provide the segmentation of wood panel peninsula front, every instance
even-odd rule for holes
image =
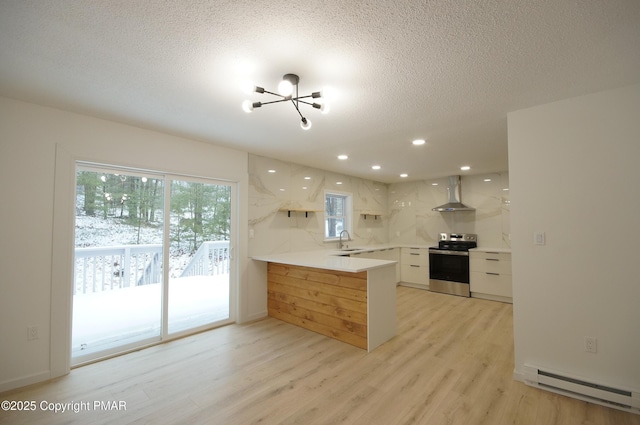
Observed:
[[[396,334],[396,261],[356,258],[336,255],[335,251],[312,251],[296,253],[253,256],[254,260],[267,262],[267,297],[268,316],[273,317],[369,351],[373,350]]]

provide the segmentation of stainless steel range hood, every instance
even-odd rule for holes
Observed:
[[[469,207],[461,202],[460,181],[461,181],[460,176],[450,176],[448,179],[448,186],[447,188],[449,200],[448,202],[442,205],[436,207],[431,210],[435,211],[443,212],[464,211],[475,211],[475,208]]]

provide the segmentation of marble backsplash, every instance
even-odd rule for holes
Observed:
[[[364,246],[388,243],[424,245],[435,245],[439,232],[477,232],[480,246],[510,248],[508,172],[475,176],[463,176],[461,185],[463,202],[474,207],[477,211],[445,213],[434,212],[430,209],[447,201],[447,178],[425,181],[385,184],[250,154],[249,159],[249,255],[266,254],[336,248],[337,242],[324,242],[324,190],[349,193],[353,196],[353,228],[351,246]],[[381,213],[378,218],[363,213]]]
[[[388,203],[389,219],[389,243],[425,245],[436,245],[440,232],[477,233],[479,246],[502,248],[510,248],[510,206],[508,172],[466,176],[461,176],[461,197],[463,203],[476,209],[475,211],[438,212],[431,209],[448,201],[447,187],[448,179],[446,178],[424,181],[390,184],[388,189],[389,195]]]
[[[324,242],[324,194],[326,190],[349,193],[353,196],[353,229],[351,233],[352,241],[348,243],[353,246],[362,246],[388,243],[388,219],[384,215],[376,219],[370,216],[364,217],[361,213],[375,211],[386,215],[388,199],[388,185],[376,182],[254,155],[249,155],[249,255],[266,254],[312,250],[317,249],[334,249],[338,246],[336,241]],[[307,213],[300,211],[291,211],[290,216],[287,209],[311,211]]]

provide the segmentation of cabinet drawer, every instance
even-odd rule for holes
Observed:
[[[505,297],[512,298],[512,276],[509,274],[492,274],[485,272],[479,272],[475,271],[470,273],[470,291],[480,293]]]
[[[419,248],[401,248],[401,263],[409,265],[417,265],[425,267],[428,267],[428,250]]]
[[[511,254],[503,252],[479,251],[469,251],[471,260],[475,258],[478,259],[490,259],[502,261],[511,261]]]
[[[399,261],[399,250],[396,248],[388,248],[379,251],[379,259],[389,260],[394,261]]]
[[[429,271],[427,267],[416,265],[402,264],[401,266],[401,281],[406,282],[413,283],[428,284],[429,276]]]
[[[511,261],[493,257],[489,256],[481,258],[473,257],[470,258],[470,272],[484,272],[497,273],[502,274],[511,275]]]

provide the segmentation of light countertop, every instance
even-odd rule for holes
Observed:
[[[355,246],[351,247],[349,244],[348,246],[353,249],[355,253],[362,252],[367,252],[378,251],[387,249],[402,248],[417,248],[426,249],[433,246],[437,246],[437,242],[431,245],[419,244],[406,244],[402,243],[394,244],[382,244],[363,246]],[[334,250],[337,252],[339,250]]]
[[[254,260],[308,267],[349,272],[360,272],[398,263],[396,261],[375,259],[370,259],[358,257],[350,257],[348,255],[397,248],[428,248],[430,245],[410,244],[381,244],[361,247],[354,246],[347,250],[328,249],[307,251],[291,253],[267,254],[252,256]],[[507,248],[480,247],[469,250],[471,251],[486,252],[511,253],[511,249]]]
[[[476,247],[478,248],[473,248],[469,250],[472,251],[485,252],[500,253],[508,253],[510,254],[512,252],[510,248],[503,248],[483,247]]]
[[[352,253],[363,252],[367,252],[367,249],[354,251],[324,250],[318,250],[292,253],[288,253],[257,255],[252,257],[254,260],[299,266],[358,273],[359,272],[365,271],[396,264],[396,261],[375,259],[357,258],[352,258],[347,255]]]

